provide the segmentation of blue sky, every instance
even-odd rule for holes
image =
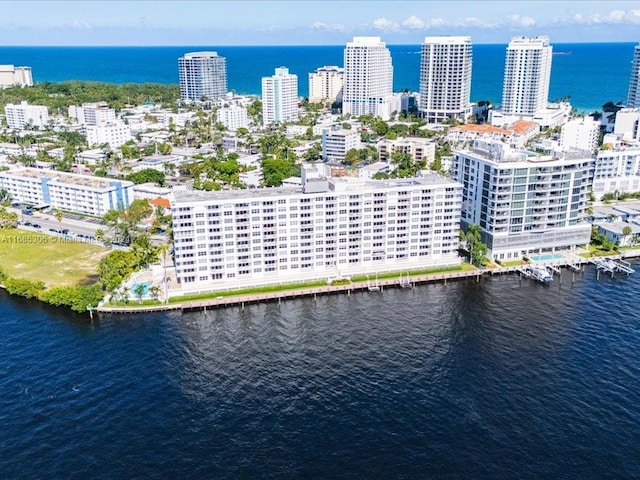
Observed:
[[[0,36],[4,45],[283,45],[344,44],[356,35],[378,35],[389,44],[419,44],[426,35],[470,35],[474,43],[507,43],[512,36],[548,35],[553,43],[572,42],[640,42],[640,1],[494,1],[370,0],[336,1],[293,0],[283,1],[258,0],[140,1],[115,0],[107,1],[78,1],[36,0],[8,1],[0,0]]]

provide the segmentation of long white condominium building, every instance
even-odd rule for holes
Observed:
[[[444,120],[451,118],[459,119],[464,121],[471,113],[470,99],[472,62],[472,49],[471,38],[467,36],[433,36],[424,38],[421,56],[419,109],[423,118],[430,123],[440,123]]]
[[[283,66],[275,69],[275,75],[262,78],[262,98],[263,120],[264,125],[298,120],[298,79],[297,75],[289,73],[288,68]]]
[[[326,101],[336,102],[341,99],[344,80],[344,69],[336,66],[325,66],[318,69],[314,72],[309,73],[309,102],[314,103]]]
[[[131,129],[130,126],[122,122],[114,122],[114,123],[94,125],[85,125],[82,130],[86,137],[87,143],[90,146],[96,146],[106,144],[108,144],[110,148],[115,149],[119,148],[125,143],[132,139]]]
[[[14,201],[36,205],[47,204],[54,208],[100,217],[110,210],[127,208],[133,200],[133,183],[129,181],[117,180],[32,168],[0,172],[0,187],[8,191]]]
[[[29,124],[35,127],[43,127],[47,125],[49,120],[48,110],[46,106],[34,105],[30,105],[25,101],[23,101],[19,104],[9,104],[5,105],[5,114],[8,127],[11,128],[20,129]]]
[[[181,99],[185,101],[199,100],[204,97],[210,100],[226,96],[227,92],[227,82],[226,61],[225,57],[218,56],[217,52],[209,52],[208,51],[187,53],[178,59],[179,67],[179,75]]]
[[[628,94],[627,103],[627,107],[632,108],[640,108],[640,44],[635,46],[634,50]]]
[[[600,122],[596,121],[591,117],[584,117],[571,120],[562,126],[561,131],[560,144],[563,150],[577,149],[587,151],[594,152],[599,145]]]
[[[390,119],[392,105],[393,83],[393,68],[390,52],[380,37],[354,37],[352,42],[348,42],[344,52],[344,77],[342,113],[357,116],[372,114],[386,120]]]
[[[483,240],[488,246],[490,255],[495,259],[517,259],[534,252],[572,249],[589,243],[591,228],[585,219],[588,197],[588,189],[591,184],[593,163],[590,152],[575,151],[544,156],[527,151],[514,149],[500,142],[476,140],[470,149],[454,151],[454,177],[463,184],[462,226],[473,224],[481,226]]]
[[[596,157],[593,185],[593,193],[598,199],[603,195],[607,193],[627,193],[640,191],[640,147],[626,147],[619,144],[610,149],[599,150]]]
[[[172,204],[176,273],[183,291],[213,290],[233,287],[332,278],[386,271],[407,271],[433,266],[458,265],[459,228],[461,199],[461,185],[448,179],[432,174],[419,178],[384,181],[368,181],[350,177],[306,179],[303,169],[303,188],[288,187],[236,191],[202,192],[175,192],[175,200]]]
[[[32,72],[31,67],[22,66],[16,67],[13,65],[0,65],[0,88],[3,88],[15,86],[33,86]]]
[[[505,115],[522,116],[528,117],[534,115],[537,111],[547,108],[552,58],[552,47],[547,36],[533,38],[519,37],[514,37],[507,47],[501,110]]]

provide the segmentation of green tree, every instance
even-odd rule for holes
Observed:
[[[480,226],[472,224],[468,226],[466,231],[461,230],[460,235],[460,239],[469,254],[469,263],[476,266],[484,264],[488,261],[486,254],[488,250],[486,244],[482,242],[482,231]]]
[[[133,252],[129,251],[116,250],[111,252],[99,261],[98,270],[100,280],[108,292],[111,292],[117,288],[134,270],[137,260]]]
[[[626,244],[626,240],[628,236],[632,234],[632,229],[631,227],[627,225],[628,226],[623,227],[622,232],[625,245]]]
[[[135,184],[154,183],[160,186],[164,186],[166,177],[165,178],[165,173],[160,171],[153,168],[147,168],[131,174],[125,178]]]

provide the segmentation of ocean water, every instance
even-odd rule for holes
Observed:
[[[640,276],[597,279],[593,268],[582,274],[567,273],[547,286],[511,275],[385,291],[299,300],[204,312],[103,317],[92,324],[87,318],[0,293],[0,478],[126,479],[173,478],[285,479],[289,478],[410,479],[640,479],[640,327],[636,304]]]
[[[214,50],[227,59],[228,88],[240,94],[261,94],[261,77],[272,75],[276,67],[285,66],[299,77],[299,95],[308,96],[308,73],[323,65],[343,65],[344,46],[321,46],[191,47],[187,46],[165,47],[0,47],[0,63],[32,66],[34,81],[88,80],[121,83],[133,83],[156,82],[170,84],[178,84],[177,58],[190,51]],[[549,100],[570,96],[574,107],[582,111],[595,111],[608,101],[626,101],[634,43],[613,43],[595,44],[583,43],[579,44],[554,44],[554,51],[571,54],[553,56]],[[471,101],[490,100],[497,105],[501,102],[506,45],[474,45]],[[420,45],[390,45],[394,70],[394,91],[406,88],[416,92],[419,88]]]

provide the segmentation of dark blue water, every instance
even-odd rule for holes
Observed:
[[[323,65],[342,65],[344,46],[325,46],[201,47],[0,47],[0,64],[30,65],[33,69],[34,81],[90,80],[120,83],[156,82],[170,84],[178,83],[177,59],[186,52],[210,49],[227,58],[228,87],[240,94],[261,94],[261,77],[272,75],[276,67],[283,65],[299,76],[299,95],[308,96],[308,73]],[[595,111],[608,101],[626,101],[634,43],[608,43],[604,44],[554,44],[554,52],[571,52],[571,55],[554,55],[553,60],[549,100],[570,96],[574,107],[582,111]],[[473,45],[472,101],[490,100],[496,104],[501,102],[506,45]],[[419,88],[420,45],[390,45],[394,68],[394,90],[399,91],[406,88],[416,92]]]
[[[317,302],[303,300],[220,311],[104,318],[92,325],[80,317],[0,294],[0,478],[112,478],[338,478],[607,479],[640,478],[640,319],[636,309],[640,272],[629,278],[597,278],[591,269],[571,283],[571,273],[564,272],[563,282],[545,286],[508,276],[406,289],[319,298]]]

